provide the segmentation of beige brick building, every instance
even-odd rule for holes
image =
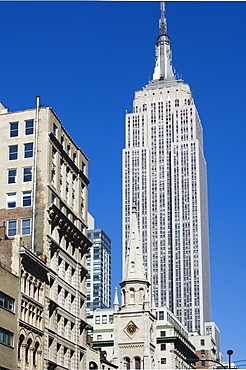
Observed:
[[[18,278],[16,273],[10,269],[4,264],[0,263],[0,344],[0,369],[16,369],[17,349],[17,327],[18,305]],[[0,251],[2,251],[2,246],[0,242]]]
[[[1,160],[0,167],[2,175],[0,181],[1,190],[0,203],[0,224],[3,236],[1,242],[3,247],[0,251],[0,261],[17,272],[19,279],[19,294],[20,308],[18,312],[18,343],[16,348],[18,369],[84,369],[86,361],[85,299],[86,254],[91,244],[86,235],[87,225],[88,159],[67,132],[58,117],[50,107],[41,107],[37,97],[37,108],[9,113],[0,103],[0,124],[2,145],[0,151]]]

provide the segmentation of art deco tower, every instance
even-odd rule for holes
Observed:
[[[125,259],[130,229],[130,215],[133,203],[136,203],[139,227],[143,243],[143,249],[144,261],[148,279],[152,284],[152,288],[157,306],[168,306],[174,313],[187,327],[189,331],[198,331],[203,332],[204,322],[210,320],[210,278],[207,201],[207,185],[206,164],[203,152],[203,139],[202,128],[190,88],[183,80],[176,79],[172,66],[172,60],[169,37],[166,32],[166,21],[164,13],[164,3],[161,2],[160,34],[157,39],[156,48],[156,61],[152,81],[140,91],[136,91],[133,103],[133,113],[126,114],[126,145],[123,151],[123,262]]]

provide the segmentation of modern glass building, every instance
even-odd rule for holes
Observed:
[[[164,3],[161,2],[160,34],[157,39],[155,68],[152,81],[140,91],[136,91],[133,103],[133,113],[126,114],[125,148],[123,152],[123,262],[125,259],[130,228],[130,215],[133,203],[137,208],[139,228],[142,237],[144,261],[148,278],[151,282],[156,306],[167,306],[190,331],[204,331],[204,321],[210,321],[210,277],[207,200],[207,183],[206,164],[203,152],[203,140],[202,127],[189,85],[182,80],[176,78],[172,65],[172,57],[169,37],[166,30],[166,20],[164,14]]]
[[[87,234],[88,238],[93,244],[88,254],[87,265],[88,272],[87,279],[87,316],[91,316],[93,311],[99,308],[109,308],[111,301],[111,240],[102,229],[90,229]]]

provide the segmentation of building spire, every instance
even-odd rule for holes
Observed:
[[[153,80],[159,80],[174,79],[174,74],[172,64],[172,55],[170,45],[170,39],[166,32],[167,32],[166,20],[165,15],[165,7],[164,0],[160,2],[161,13],[161,17],[159,23],[160,30],[160,34],[157,38],[156,47],[156,60],[154,72],[153,76]]]
[[[118,312],[119,310],[119,305],[118,294],[118,290],[116,286],[115,291],[114,302],[113,304],[114,308],[114,312]]]
[[[166,26],[165,9],[165,3],[166,2],[162,1],[160,3],[161,14],[161,18],[159,22],[159,26],[161,33],[161,35],[165,35],[166,33]]]
[[[143,261],[142,247],[141,240],[138,228],[137,215],[136,207],[137,206],[133,205],[132,210],[131,224],[130,235],[127,254],[126,259],[124,275],[124,281],[129,280],[135,279],[139,280],[146,281],[146,276]]]

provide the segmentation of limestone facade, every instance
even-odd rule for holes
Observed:
[[[10,113],[5,109],[1,110],[0,119],[1,137],[3,144],[0,150],[2,160],[0,165],[3,175],[0,180],[1,189],[0,204],[0,224],[3,230],[4,250],[0,250],[0,260],[18,273],[20,285],[19,290],[20,309],[18,313],[18,327],[16,335],[19,340],[17,351],[18,369],[84,369],[86,365],[86,304],[85,284],[86,268],[86,256],[91,244],[86,235],[87,228],[88,170],[88,159],[67,132],[52,108],[40,106],[37,98],[37,108]]]
[[[12,369],[16,369],[17,365],[17,329],[18,303],[18,299],[19,283],[17,274],[12,270],[2,263],[0,263],[0,331],[0,368],[8,370]],[[0,240],[0,252],[3,248],[3,244]]]

